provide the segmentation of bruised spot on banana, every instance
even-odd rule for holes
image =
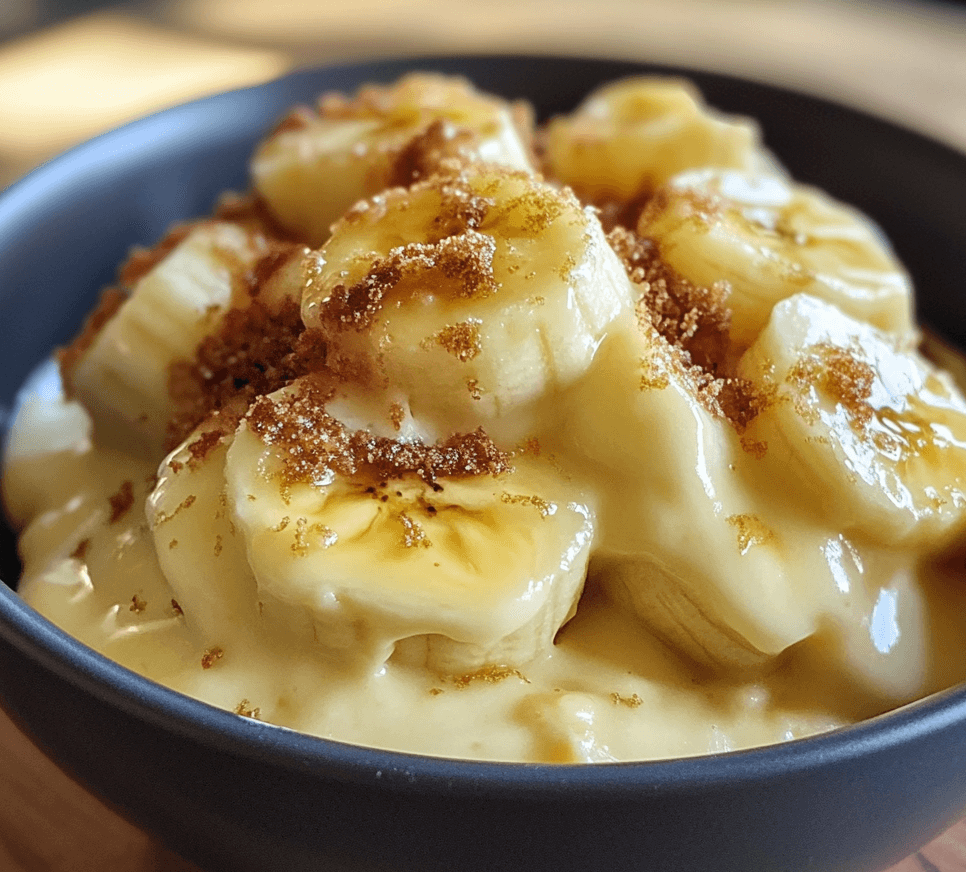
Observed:
[[[328,333],[332,359],[340,358],[351,372],[369,372],[372,385],[394,385],[408,396],[414,416],[433,423],[443,433],[473,430],[482,422],[495,437],[510,439],[531,435],[525,411],[576,379],[587,369],[611,322],[633,308],[634,289],[592,210],[585,209],[569,191],[561,191],[526,174],[493,167],[476,167],[382,194],[354,208],[336,225],[326,246],[306,259],[309,282],[302,297],[303,322]]]
[[[302,110],[293,114],[258,148],[250,164],[254,186],[282,226],[316,247],[328,238],[331,226],[352,204],[390,187],[408,184],[431,175],[446,160],[488,162],[532,173],[531,146],[533,119],[520,107],[476,90],[464,79],[423,73],[407,75],[391,86],[364,86],[352,100],[339,95],[324,95],[315,111]]]
[[[642,213],[637,226],[638,234],[656,241],[664,262],[698,287],[727,281],[731,290],[726,302],[732,312],[730,338],[739,352],[750,346],[767,322],[774,304],[794,294],[807,293],[830,302],[848,315],[894,335],[910,348],[916,341],[911,281],[878,228],[867,217],[818,190],[771,175],[738,170],[706,168],[678,174],[656,193]]]
[[[441,674],[463,674],[490,664],[520,667],[551,647],[555,633],[574,613],[584,582],[595,525],[593,505],[545,459],[519,456],[499,474],[444,475],[428,480],[415,472],[376,473],[364,462],[349,470],[335,447],[330,469],[324,456],[312,479],[290,479],[290,447],[259,434],[251,417],[242,422],[225,457],[224,473],[229,510],[244,547],[261,599],[300,609],[311,617],[319,643],[337,654],[382,662],[396,650],[398,659],[423,665]],[[285,404],[304,387],[299,383],[263,399],[260,404]],[[398,450],[414,449],[414,444],[398,442]]]

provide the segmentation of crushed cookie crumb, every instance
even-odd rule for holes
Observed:
[[[109,523],[114,524],[125,515],[134,503],[133,483],[129,480],[122,483],[117,493],[109,497],[109,501],[111,508],[111,513],[109,519]]]

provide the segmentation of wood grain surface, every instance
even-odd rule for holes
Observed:
[[[793,87],[863,107],[944,140],[966,151],[966,7],[950,3],[821,0],[622,0],[540,0],[527,4],[506,0],[475,4],[414,0],[359,0],[351,5],[323,0],[140,0],[76,18],[0,43],[0,187],[75,142],[148,112],[215,91],[266,80],[294,66],[384,55],[516,51],[651,60],[735,73]],[[199,872],[66,777],[0,712],[0,872]],[[966,872],[966,825],[963,821],[889,872]],[[31,20],[42,0],[0,0],[5,22]]]

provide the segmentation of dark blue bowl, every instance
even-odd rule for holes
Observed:
[[[657,870],[667,872],[762,870],[872,872],[899,860],[966,813],[966,690],[955,689],[854,727],[765,749],[665,762],[577,766],[518,765],[451,761],[364,749],[316,739],[216,710],[130,673],[69,638],[20,601],[14,592],[18,571],[12,534],[4,528],[0,550],[0,699],[4,708],[63,769],[181,853],[216,870],[528,870]],[[132,243],[152,243],[173,220],[208,212],[221,190],[246,187],[246,161],[257,138],[291,104],[329,88],[352,89],[366,80],[391,80],[412,67],[464,73],[486,90],[531,98],[543,116],[573,108],[592,87],[606,80],[655,68],[627,63],[535,57],[476,57],[370,63],[299,73],[276,82],[178,107],[109,133],[53,161],[0,195],[0,411],[9,410],[17,387],[54,346],[69,339]],[[714,106],[759,118],[768,142],[793,173],[868,211],[887,231],[918,284],[920,317],[953,343],[966,345],[966,157],[909,131],[830,103],[761,84],[678,70],[693,77]]]

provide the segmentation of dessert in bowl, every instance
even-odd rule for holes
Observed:
[[[942,761],[933,759],[929,793],[906,777],[902,783],[893,783],[900,760],[914,758],[913,742],[919,748],[934,748],[943,740],[954,742],[957,705],[961,703],[955,693],[948,700],[933,699],[874,722],[775,748],[686,760],[607,765],[583,769],[566,765],[559,768],[521,764],[484,764],[363,749],[333,742],[322,742],[212,709],[157,687],[107,663],[64,637],[21,606],[16,651],[30,650],[32,662],[51,665],[51,647],[62,652],[64,644],[72,650],[70,676],[64,676],[69,689],[87,699],[94,692],[92,705],[108,705],[116,718],[133,717],[132,732],[170,730],[183,738],[169,747],[177,750],[177,765],[170,758],[159,760],[150,752],[157,748],[157,738],[142,737],[134,746],[129,739],[118,743],[117,753],[130,752],[129,764],[142,754],[139,775],[149,776],[157,791],[145,798],[132,781],[126,765],[118,771],[101,753],[88,751],[79,761],[64,753],[65,737],[56,735],[61,725],[41,716],[42,731],[26,708],[53,701],[55,681],[47,678],[43,687],[22,694],[10,706],[31,728],[32,733],[69,767],[139,818],[172,839],[175,831],[182,833],[175,841],[186,853],[237,866],[244,858],[253,866],[269,863],[265,842],[274,833],[273,855],[285,867],[307,867],[320,857],[348,868],[370,865],[410,865],[414,869],[459,865],[472,869],[544,864],[579,863],[581,867],[636,866],[632,858],[646,856],[656,868],[692,868],[712,857],[722,869],[737,864],[765,864],[767,859],[794,867],[805,865],[796,858],[816,857],[817,847],[812,835],[819,815],[828,835],[826,868],[854,859],[873,869],[905,850],[957,813],[962,801],[951,795],[949,778],[939,778]],[[759,117],[773,150],[795,173],[794,149],[790,158],[781,144],[781,135],[773,140],[771,129],[776,126],[794,141],[810,129],[810,115],[822,110],[844,119],[841,140],[856,136],[855,125],[870,125],[870,132],[881,136],[884,129],[903,146],[910,142],[942,154],[947,164],[953,159],[937,146],[844,110],[777,91],[704,76],[699,81],[711,104]],[[147,202],[135,200],[135,210],[146,209],[157,221],[144,237],[117,239],[120,250],[108,255],[116,264],[132,241],[151,242],[171,220],[205,214],[222,188],[244,188],[244,153],[264,129],[264,122],[247,126],[244,138],[239,131],[225,129],[226,149],[233,150],[240,163],[233,171],[226,168],[220,177],[211,170],[225,161],[216,159],[210,141],[203,150],[204,164],[190,162],[173,146],[157,157],[170,162],[171,170],[196,175],[184,184],[184,196],[196,198],[161,216]],[[525,69],[535,90],[541,80],[553,78],[553,61],[470,61],[433,63],[444,71],[466,71],[482,88],[533,99],[542,115],[572,109],[592,86],[632,71],[619,65],[569,62],[568,87],[573,84],[576,92],[565,95],[550,90],[545,102],[538,92],[521,94],[510,78],[522,76]],[[499,656],[484,652],[481,660],[477,647],[407,641],[420,636],[410,624],[394,642],[407,642],[398,656],[406,668],[426,665],[457,680],[497,665],[525,676],[534,651],[506,648]],[[378,245],[379,224],[387,215],[392,217],[401,195],[387,192],[378,208],[353,210],[351,220],[344,220],[323,248],[312,290],[322,289],[302,307],[302,319],[320,324],[332,318],[331,300],[338,299],[338,292],[326,285],[325,266],[332,262],[337,243],[352,243],[352,233],[339,233],[339,227],[358,230],[359,225],[373,232],[352,262],[363,264],[362,276],[372,275],[372,263],[365,260]],[[313,93],[339,86],[348,90],[366,80],[394,80],[404,65],[373,67],[320,74],[324,78],[309,82],[308,76],[295,78],[249,94],[258,94],[255,102],[269,115],[276,116],[296,99],[311,100]],[[789,638],[776,638],[775,627],[748,629],[753,622],[746,615],[730,622],[722,643],[711,652],[711,666],[736,663],[743,670],[757,665],[745,662],[792,645],[808,633],[799,628],[779,627]],[[596,263],[603,263],[602,274],[615,287],[634,270],[610,268],[607,262],[620,264],[616,252],[622,252],[625,261],[641,271],[649,286],[659,284],[647,275],[647,262],[635,240],[625,234],[620,245],[594,248]],[[497,496],[510,494],[501,504],[541,516],[549,503],[568,507],[580,503],[573,496],[548,498],[546,485],[501,486]],[[257,434],[258,428],[276,433],[284,431],[284,416],[278,414],[278,407],[304,415],[303,395],[274,397],[271,408],[262,407],[262,417],[246,413],[246,436]],[[746,547],[759,547],[768,537],[753,522],[752,514],[735,507],[724,518],[745,519],[744,525],[725,520],[730,539],[744,535]],[[459,182],[447,182],[451,192],[454,188],[464,203],[477,194],[498,200],[497,188],[506,180],[478,176]],[[623,334],[622,342],[590,342],[602,360],[621,355],[642,358],[633,333]],[[627,610],[638,616],[652,612],[633,595],[633,586],[626,583],[626,570],[618,568],[613,573],[613,598],[619,600],[620,591],[629,590]],[[887,321],[874,329],[901,332],[909,328],[908,297],[898,305],[886,304]],[[633,713],[645,707],[643,694],[622,687],[607,688],[619,698],[610,704],[619,712]],[[531,433],[510,432],[516,424],[490,411],[493,431],[507,425],[492,441],[525,445]],[[210,646],[198,658],[199,675],[205,665],[203,658],[207,657],[208,675],[227,665],[232,652]],[[183,779],[206,761],[212,772],[203,785],[197,785],[191,798],[173,796],[185,787]],[[436,349],[461,364],[460,356],[472,343],[461,342],[468,337],[443,336]],[[365,349],[359,342],[346,342],[341,348],[344,366],[356,371]],[[524,380],[523,389],[497,395],[494,408],[529,402],[524,389],[533,379]],[[167,524],[177,523],[176,510],[194,493],[195,487],[174,499],[170,506],[159,506]],[[608,381],[587,388],[579,403],[607,402]],[[650,370],[650,387],[660,394],[668,381],[675,381],[679,372]],[[474,442],[471,455],[502,463],[494,451],[510,451],[499,446],[493,450],[481,438]],[[859,200],[840,187],[841,181],[831,171],[828,177],[812,174],[811,179],[834,189],[844,199]],[[108,215],[105,246],[113,235],[109,231],[124,226],[124,213],[97,208],[97,214]],[[465,404],[471,408],[479,400],[468,389],[462,403],[438,412],[438,415],[466,415]],[[809,306],[820,306],[822,301],[797,303],[788,323],[809,322]],[[556,607],[550,621],[550,636],[572,611],[572,601]],[[511,457],[517,468],[536,466],[536,451],[523,449]],[[585,211],[576,208],[567,226],[578,225],[582,240],[590,237]],[[433,179],[418,182],[409,192],[441,198]],[[136,594],[126,596],[133,617],[146,614],[153,601],[142,598],[140,610]],[[91,271],[93,288],[108,281],[111,270],[106,261]],[[88,178],[96,185],[98,166],[79,167],[71,182]],[[249,496],[262,496],[259,482],[248,482],[239,490],[243,506]],[[855,790],[864,797],[863,828],[855,830]],[[262,451],[257,441],[237,439],[228,451]],[[753,459],[758,444],[774,437],[761,434],[739,449]],[[884,836],[904,821],[908,840],[901,844]],[[389,363],[405,376],[411,369],[406,353],[394,358]],[[815,812],[814,791],[834,792],[835,800],[826,799],[821,812]],[[53,343],[64,340],[70,327],[66,325],[31,360],[38,361]],[[575,425],[575,441],[599,447],[599,442]],[[836,827],[846,827],[855,837],[850,845],[831,835]],[[190,465],[185,459],[169,458],[168,467],[176,475]],[[484,368],[472,375],[484,388],[492,390],[492,381]],[[895,231],[888,226],[889,210],[870,209],[895,238]],[[916,264],[925,260],[936,264],[936,248],[930,250],[930,258],[919,254],[918,262],[908,261],[916,278]],[[673,645],[673,622],[656,628]],[[438,751],[454,757],[471,757],[464,747]],[[178,550],[169,543],[177,539],[180,546],[192,525],[186,525],[185,532],[166,541],[172,554]],[[579,518],[593,515],[592,511],[571,511],[579,539]],[[651,219],[657,226],[673,209],[655,210]],[[512,192],[514,198],[532,203],[535,191]],[[153,179],[162,179],[158,164],[141,168]],[[737,821],[751,818],[762,823],[754,833]],[[270,524],[277,534],[285,532],[283,513]],[[171,196],[167,179],[158,192],[158,203]],[[279,796],[289,795],[284,825],[277,819],[283,812]],[[144,185],[132,179],[121,187],[144,192]],[[259,797],[243,804],[231,800],[231,794]],[[262,440],[261,444],[292,448],[284,440]],[[448,481],[442,476],[420,478],[426,485]],[[460,689],[443,685],[440,697],[455,695]],[[378,841],[362,836],[363,831],[378,831],[384,835]],[[242,526],[246,519],[236,505],[233,521]],[[439,377],[446,378],[447,357],[440,358]],[[249,698],[247,691],[243,699],[250,707],[268,704]],[[612,293],[613,307],[620,307],[622,290]],[[566,377],[564,364],[570,366],[574,355],[559,366],[558,377]],[[554,199],[555,214],[567,214],[563,204]],[[321,809],[306,801],[308,795],[318,795]],[[581,743],[571,741],[568,760],[581,759],[571,751]],[[875,531],[882,527],[875,517],[868,521],[869,529]],[[481,228],[471,226],[460,228],[464,236],[470,235]],[[406,244],[436,244],[436,240],[406,240]],[[656,523],[656,517],[636,521],[638,527]],[[702,660],[702,651],[685,652],[692,660]],[[193,824],[185,829],[185,811],[190,808]],[[919,795],[918,806],[898,794]],[[116,489],[118,505],[129,501],[124,499],[123,488]],[[707,346],[688,349],[689,354],[707,353]],[[241,704],[241,699],[220,703],[229,709]],[[852,373],[863,372],[861,361],[853,361]],[[407,202],[409,214],[419,213],[419,205]],[[545,204],[533,219],[553,212]],[[347,309],[340,317],[355,317],[360,310]],[[594,459],[602,466],[613,462],[601,455]],[[413,392],[420,387],[414,375],[408,387]],[[438,437],[443,447],[450,434],[444,430]],[[434,821],[430,827],[416,825],[416,819]],[[298,524],[289,517],[298,546]],[[888,781],[892,793],[886,798],[881,788]],[[811,319],[824,324],[830,316],[822,314]],[[290,478],[289,485],[296,489],[304,480]],[[95,204],[89,193],[80,208]],[[753,644],[732,644],[736,635]],[[512,821],[528,822],[516,833]],[[505,675],[500,687],[519,678]],[[845,332],[851,337],[860,327],[849,326]],[[765,166],[777,179],[780,173],[774,166]],[[889,530],[888,536],[906,535],[902,530]],[[418,341],[409,357],[424,349]],[[310,389],[331,392],[331,384]],[[404,408],[398,423],[408,426]],[[425,456],[411,469],[425,468]],[[828,345],[828,338],[811,344],[816,347]],[[746,327],[748,337],[762,325]],[[433,335],[442,334],[448,323],[445,321]],[[755,347],[753,339],[742,340],[749,349]],[[730,632],[744,619],[740,634]],[[869,777],[885,779],[872,787]],[[554,146],[551,136],[547,154],[553,154]],[[541,753],[535,759],[558,759]],[[922,771],[929,769],[928,761],[919,763]],[[441,635],[440,627],[432,627],[431,634]],[[604,746],[588,743],[591,752]],[[891,673],[870,680],[892,679]],[[606,216],[608,203],[598,203]],[[921,229],[908,238],[921,239]],[[418,533],[410,531],[419,549]],[[12,194],[28,190],[25,183]],[[675,747],[670,754],[688,753]],[[219,101],[207,104],[215,112]],[[491,335],[483,337],[487,342],[497,342]],[[158,427],[147,428],[148,433],[158,433]],[[373,494],[379,500],[392,494]],[[499,280],[510,285],[508,274]],[[458,629],[450,632],[460,642]],[[310,245],[318,246],[323,240],[312,240]],[[103,411],[94,409],[96,421]],[[426,747],[409,748],[427,753]],[[77,380],[83,391],[83,374]],[[584,821],[577,832],[576,819]],[[770,163],[766,155],[762,159],[763,166]],[[768,351],[766,356],[775,357],[778,352]],[[734,600],[725,604],[734,611]],[[551,289],[537,296],[549,297]],[[944,798],[942,814],[938,797]],[[645,756],[639,750],[629,756]],[[950,587],[950,596],[955,597],[955,587]],[[200,832],[203,819],[207,833]],[[72,553],[81,541],[71,544]],[[819,372],[826,363],[816,363]],[[316,231],[305,229],[306,237]],[[593,200],[594,192],[583,195]],[[390,744],[376,739],[373,744]],[[566,468],[566,458],[558,463]],[[317,625],[307,629],[317,633]],[[952,638],[956,627],[948,629]],[[843,817],[843,809],[853,809]]]

